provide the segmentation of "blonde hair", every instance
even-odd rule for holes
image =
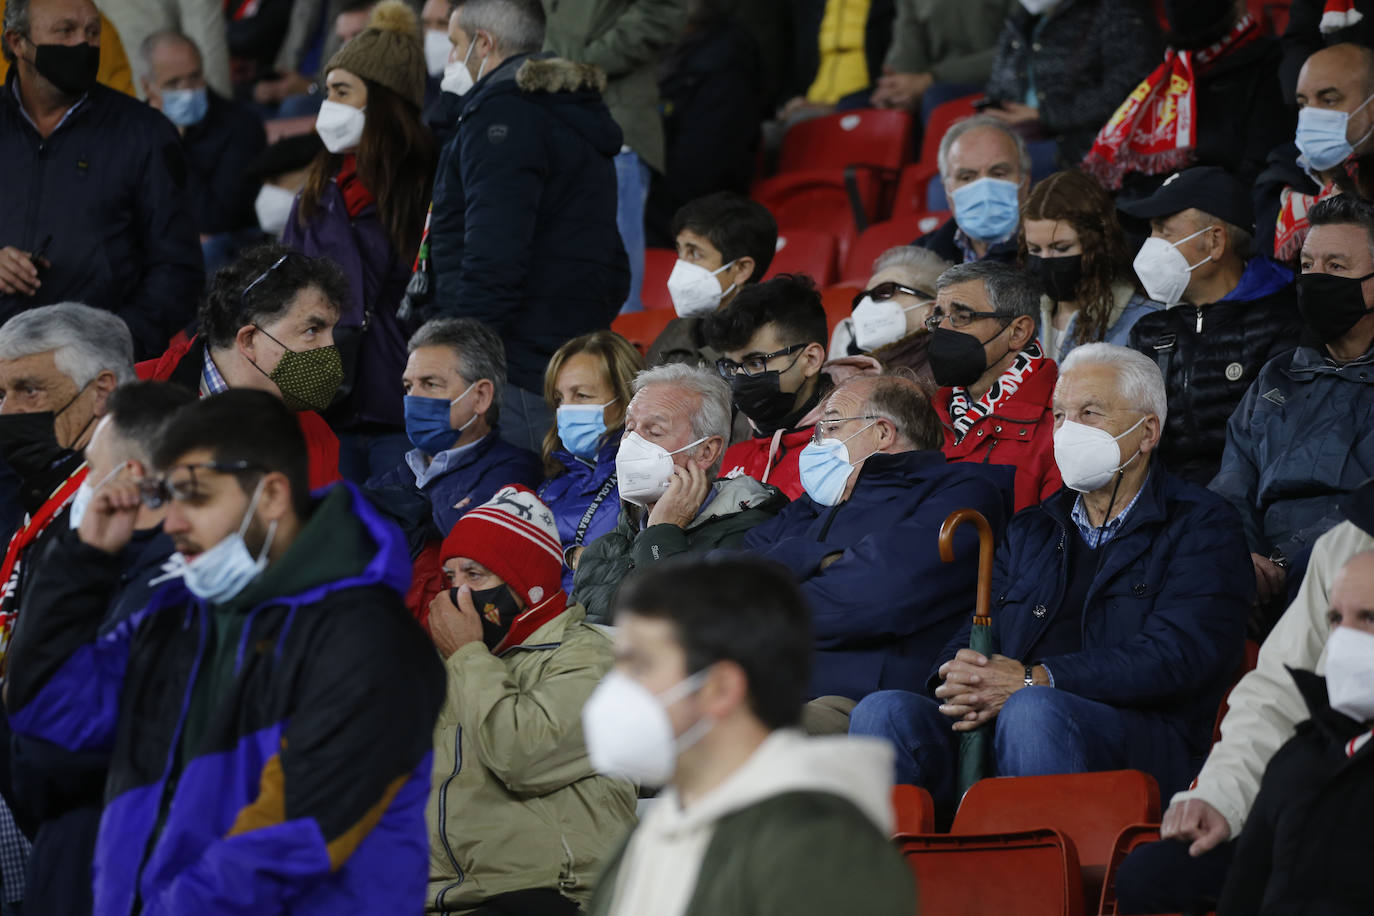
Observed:
[[[544,397],[551,410],[557,410],[556,391],[557,379],[567,361],[576,354],[587,353],[597,357],[622,410],[626,408],[633,394],[633,380],[644,367],[643,357],[626,339],[609,330],[599,330],[570,340],[561,346],[551,358],[546,368],[544,379]],[[556,422],[544,437],[541,452],[546,479],[559,476],[567,470],[552,454],[562,446]]]

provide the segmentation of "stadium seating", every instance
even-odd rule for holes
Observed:
[[[863,285],[838,285],[824,288],[822,292],[822,303],[826,314],[829,333],[833,334],[836,325],[842,320],[851,316],[853,307],[853,297],[861,291]]]
[[[893,787],[893,804],[895,816],[895,835],[907,835],[928,834],[934,832],[934,804],[929,792],[921,787],[900,784]]]
[[[799,122],[790,128],[784,137],[779,155],[778,174],[805,170],[838,169],[858,165],[895,171],[911,160],[913,148],[913,119],[908,112],[896,110],[866,109],[839,113]]]
[[[948,128],[956,122],[976,113],[973,103],[980,95],[972,95],[941,104],[934,109],[926,126],[920,158],[916,164],[903,170],[892,209],[893,214],[927,211],[926,189],[930,179],[939,175],[938,158],[939,143]]]
[[[840,273],[842,282],[863,286],[871,274],[874,261],[889,248],[908,244],[938,227],[950,216],[947,212],[897,215],[890,219],[870,226],[861,234],[850,248]]]
[[[1253,640],[1247,639],[1245,645],[1245,654],[1240,668],[1231,687],[1223,698],[1218,710],[1214,726],[1213,743],[1214,745],[1221,740],[1221,724],[1229,709],[1229,700],[1230,692],[1243,676],[1256,668],[1258,658],[1259,644]]]
[[[755,185],[752,196],[772,212],[782,233],[802,229],[825,232],[835,237],[841,259],[847,256],[848,248],[861,230],[870,222],[879,218],[885,185],[880,176],[861,170],[847,173],[831,170],[811,170],[781,175]]]
[[[646,310],[673,310],[673,304],[667,288],[667,281],[677,259],[676,250],[661,248],[647,248],[645,254],[645,269],[641,294],[641,300]]]
[[[1134,824],[1124,827],[1114,842],[1112,851],[1104,879],[1102,891],[1097,912],[1103,916],[1116,916],[1118,911],[1115,893],[1115,881],[1117,870],[1124,859],[1138,846],[1159,840],[1159,824]]]
[[[612,323],[611,329],[629,341],[642,355],[646,354],[655,339],[676,316],[674,310],[653,309],[619,315]]]
[[[833,283],[837,277],[836,241],[834,237],[824,232],[801,229],[790,229],[779,233],[775,254],[764,279],[769,279],[780,274],[806,274],[812,277],[818,286],[823,287]]]
[[[943,916],[985,916],[1009,914],[1020,916],[1083,916],[1084,906],[1077,857],[1072,843],[1054,829],[1043,829],[978,836],[946,835],[902,835],[895,840],[918,884],[921,912]]]

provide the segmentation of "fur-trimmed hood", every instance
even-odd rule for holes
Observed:
[[[600,93],[605,91],[607,83],[606,73],[596,65],[577,62],[561,58],[540,58],[530,57],[521,64],[515,76],[516,85],[522,92],[571,92],[588,90]]]

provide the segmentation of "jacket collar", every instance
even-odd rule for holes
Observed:
[[[911,450],[897,453],[876,453],[865,459],[855,484],[854,493],[890,482],[908,482],[919,479],[933,470],[945,467],[949,463],[940,450]]]
[[[608,469],[607,473],[614,473],[614,464],[624,432],[624,425],[607,433],[593,460],[589,460],[575,455],[563,448],[556,449],[552,455],[570,471],[581,469],[587,470],[597,476],[601,470]]]
[[[1344,743],[1368,730],[1365,725],[1331,708],[1327,688],[1326,679],[1310,671],[1285,666],[1309,710],[1313,726],[1326,738],[1334,743]]]
[[[492,654],[498,657],[516,648],[536,648],[544,645],[561,643],[565,629],[569,622],[567,615],[572,612],[578,612],[585,618],[585,612],[580,605],[568,606],[568,596],[560,589],[552,595],[521,613],[514,620],[505,638],[492,650]]]
[[[1142,488],[1135,498],[1135,503],[1128,517],[1112,539],[1113,543],[1120,541],[1145,525],[1167,521],[1167,505],[1166,480],[1170,476],[1159,461],[1153,460]],[[1079,494],[1068,487],[1064,487],[1041,503],[1041,508],[1064,528],[1076,530],[1072,517],[1072,511]]]

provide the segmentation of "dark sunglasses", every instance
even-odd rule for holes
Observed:
[[[865,297],[870,297],[876,302],[887,301],[899,293],[903,293],[914,296],[924,301],[933,300],[937,297],[932,293],[927,292],[892,281],[888,281],[857,293],[852,300],[852,308],[856,308]]]

